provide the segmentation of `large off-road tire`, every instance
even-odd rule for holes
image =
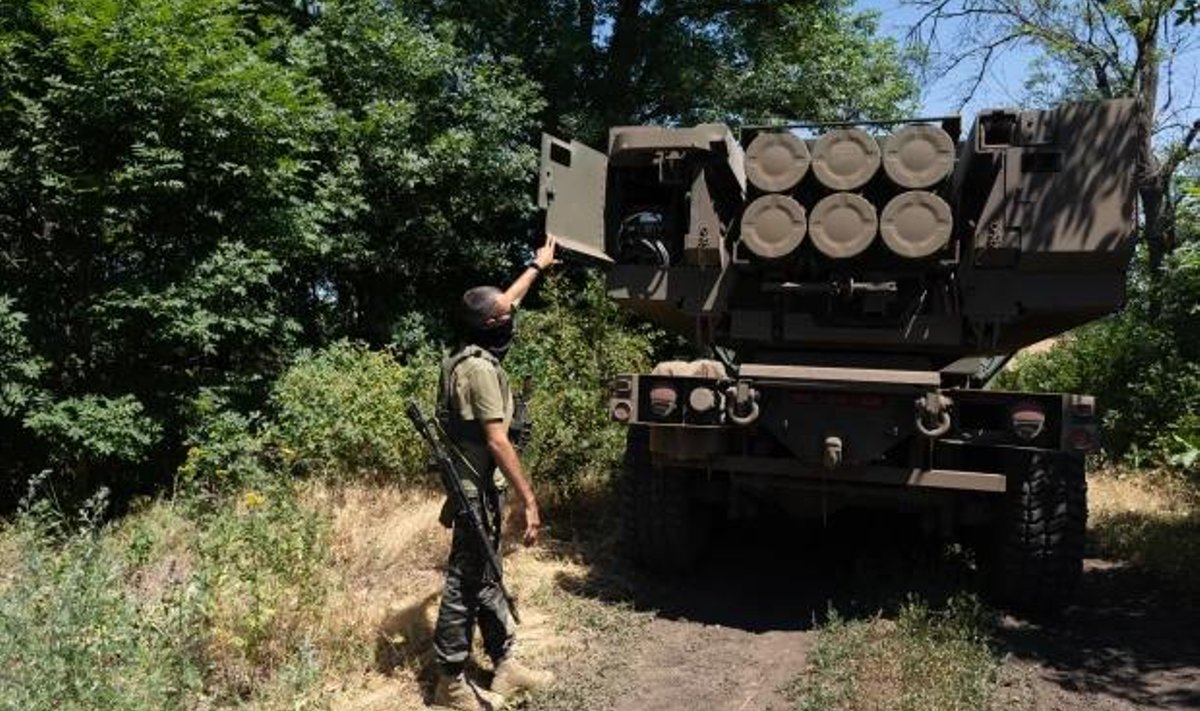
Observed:
[[[713,518],[708,507],[693,498],[695,472],[679,468],[661,468],[652,466],[649,447],[649,430],[635,426],[629,429],[623,471],[619,483],[618,499],[622,549],[627,557],[651,572],[678,573],[693,567],[708,544]]]
[[[1084,463],[1081,457],[1057,453],[1020,454],[1011,460],[1008,475],[1008,488],[996,533],[994,553],[988,571],[991,591],[999,602],[1015,609],[1033,613],[1052,614],[1061,610],[1073,597],[1081,580],[1087,515]]]

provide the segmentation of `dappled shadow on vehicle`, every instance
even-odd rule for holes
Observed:
[[[1200,708],[1200,602],[1184,591],[1174,591],[1134,567],[1098,560],[1088,560],[1078,602],[1056,619],[1032,622],[1011,618],[1002,619],[997,635],[1003,650],[1039,665],[1043,677],[1068,691],[1115,698],[1146,708]]]
[[[815,627],[833,610],[843,617],[864,617],[890,612],[914,594],[935,605],[953,593],[970,588],[973,575],[967,553],[923,533],[918,518],[877,512],[845,512],[824,522],[793,521],[785,517],[723,524],[716,532],[712,547],[693,570],[675,576],[650,575],[634,571],[628,564],[604,555],[590,562],[592,573],[584,579],[563,575],[558,583],[573,593],[625,602],[663,617],[759,632],[771,630],[801,630]]]

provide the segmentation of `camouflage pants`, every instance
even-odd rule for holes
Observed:
[[[480,549],[464,513],[459,511],[454,521],[452,544],[446,577],[434,635],[435,658],[444,673],[452,675],[459,673],[470,655],[474,627],[478,622],[487,654],[495,663],[508,654],[514,642],[515,630],[507,604],[497,582],[488,571],[485,555]],[[489,518],[485,513],[481,499],[472,495],[470,504],[483,521],[492,523],[492,545],[499,551],[500,533],[499,520],[503,502],[503,495],[495,494],[489,508],[497,513]]]

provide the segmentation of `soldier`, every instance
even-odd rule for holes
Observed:
[[[443,361],[438,406],[439,418],[466,461],[462,483],[472,506],[493,535],[493,545],[498,549],[505,483],[514,489],[524,514],[524,545],[531,545],[537,540],[541,523],[536,497],[524,473],[510,434],[514,410],[513,395],[501,364],[514,336],[513,312],[540,273],[554,264],[555,238],[550,235],[523,272],[505,292],[490,286],[474,287],[463,294],[462,318],[465,331],[462,346]],[[443,524],[453,525],[452,547],[434,635],[434,650],[440,673],[433,699],[435,704],[461,711],[475,711],[483,708],[478,693],[462,673],[470,652],[474,625],[478,621],[486,652],[495,664],[491,692],[506,696],[543,687],[553,680],[551,673],[529,669],[514,658],[515,629],[505,600],[496,581],[485,573],[486,564],[463,516],[449,508],[443,511]]]

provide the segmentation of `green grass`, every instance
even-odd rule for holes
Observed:
[[[5,535],[20,545],[7,581],[0,589],[0,709],[18,711],[105,709],[155,710],[185,708],[202,686],[202,674],[189,641],[195,618],[183,589],[153,601],[139,599],[128,590],[135,566],[105,543],[105,530],[87,526],[69,532],[44,509],[23,515]]]
[[[974,596],[962,594],[951,598],[944,609],[932,609],[923,602],[912,598],[901,607],[894,620],[878,616],[864,620],[848,620],[833,612],[819,630],[807,672],[783,690],[786,696],[794,702],[796,711],[858,711],[862,710],[945,711],[989,708],[1000,663],[990,645],[991,615]]]
[[[64,513],[44,498],[23,510],[0,533],[0,699],[0,711],[154,710],[194,708],[203,698],[220,703],[268,701],[267,696],[295,696],[317,679],[308,633],[320,615],[324,589],[319,571],[327,567],[321,515],[302,508],[291,486],[274,485],[207,503],[205,511],[168,501],[148,502],[117,522],[103,523],[104,496],[95,497],[77,513]]]

